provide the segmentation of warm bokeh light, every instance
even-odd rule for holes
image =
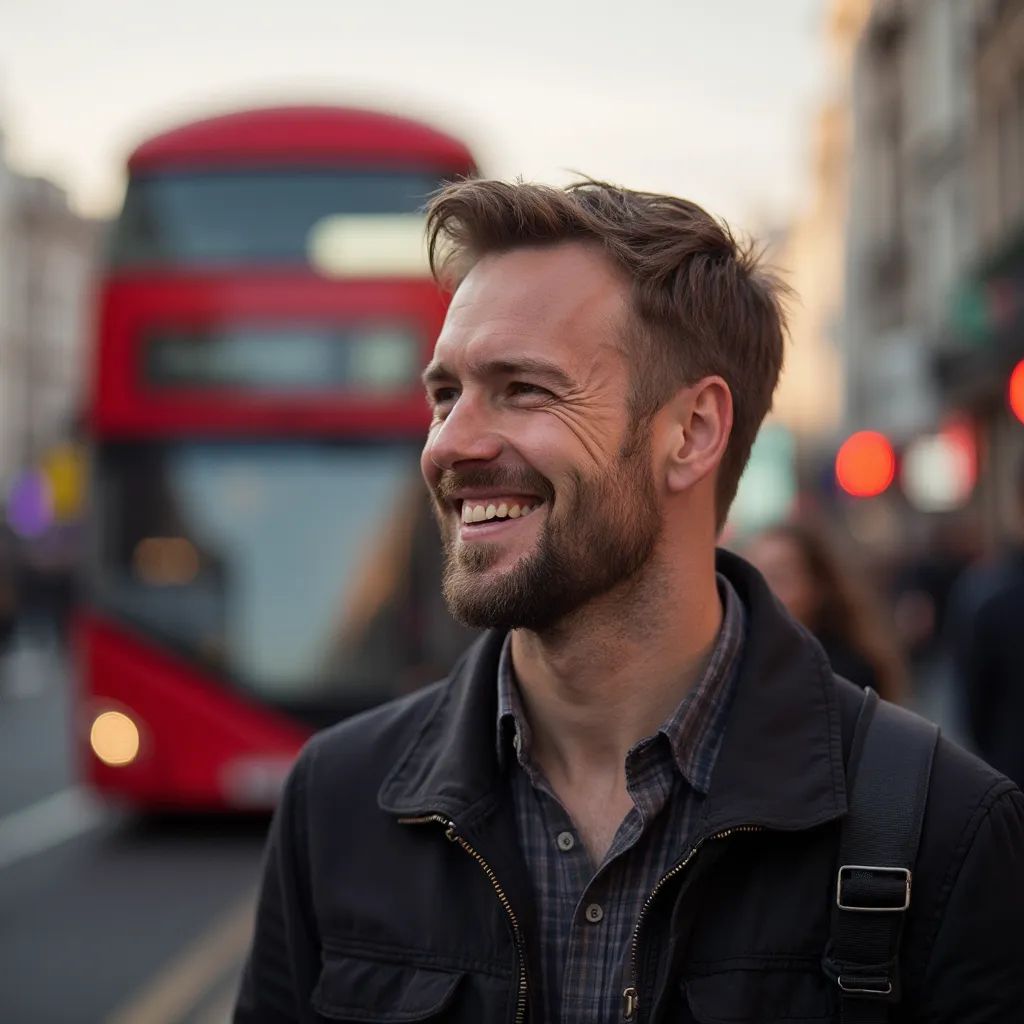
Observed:
[[[896,463],[895,454],[891,444],[885,436],[875,431],[862,431],[852,435],[844,442],[836,456],[835,471],[838,484],[848,494],[855,497],[875,497],[885,492],[894,479]]]
[[[1008,389],[1008,399],[1010,408],[1017,419],[1024,423],[1024,358],[1016,364],[1011,374]]]
[[[969,425],[960,421],[948,425],[938,433],[925,435],[908,444],[902,463],[901,480],[904,493],[913,506],[925,512],[944,512],[963,506],[969,498],[977,479],[977,455],[974,435]]]
[[[976,482],[978,470],[978,446],[976,430],[969,420],[960,416],[956,416],[947,421],[940,431],[940,435],[951,445],[959,451],[969,469],[972,484]]]
[[[84,450],[80,445],[69,442],[55,444],[45,454],[41,463],[42,474],[48,484],[54,519],[59,522],[69,522],[81,515],[86,483],[87,470]]]
[[[97,716],[92,725],[90,733],[90,744],[95,755],[104,763],[111,766],[124,766],[132,763],[137,758],[140,747],[140,735],[138,727],[128,715],[118,711],[105,711]]]
[[[133,551],[133,567],[137,576],[148,584],[157,586],[184,585],[192,582],[199,573],[199,555],[194,545],[187,538],[161,537],[152,537],[140,540]]]

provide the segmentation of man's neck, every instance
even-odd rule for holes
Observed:
[[[713,648],[723,615],[712,560],[701,570],[675,582],[660,577],[633,587],[630,594],[607,594],[548,635],[518,629],[512,635],[512,657],[533,739],[533,755],[555,789],[625,787],[624,766],[626,754],[633,745],[656,731],[700,677]]]

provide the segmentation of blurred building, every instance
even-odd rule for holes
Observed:
[[[1013,414],[1008,403],[1008,382],[1014,367],[1024,362],[1024,0],[976,0],[963,6],[970,10],[969,83],[974,105],[969,137],[975,220],[971,258],[952,293],[948,335],[937,366],[945,405],[966,410],[977,425],[981,443],[982,471],[979,501],[993,537],[1006,534],[1020,517],[1013,498],[1013,468],[1024,448],[1024,408]]]
[[[49,447],[72,432],[83,384],[85,345],[89,324],[89,297],[99,252],[101,223],[78,216],[69,207],[66,194],[50,180],[18,174],[8,163],[0,131],[0,505],[17,470],[34,465]]]
[[[857,47],[854,70],[854,138],[847,245],[847,284],[843,333],[846,374],[846,425],[849,430],[872,428],[901,443],[935,426],[942,405],[932,370],[935,354],[945,336],[951,292],[973,256],[970,149],[971,107],[970,75],[971,5],[963,0],[875,0]]]
[[[845,378],[845,430],[874,429],[889,436],[904,466],[898,495],[890,502],[906,528],[915,529],[916,515],[965,510],[976,513],[988,540],[995,541],[1010,525],[1009,467],[1024,444],[1024,428],[1009,410],[1007,387],[1011,367],[1024,356],[1024,0],[874,0],[856,49],[853,74],[853,132],[842,343]],[[964,493],[939,486],[947,466],[970,464]],[[907,484],[908,452],[915,457],[918,495]]]
[[[851,149],[851,71],[857,41],[870,8],[870,0],[832,0],[825,24],[825,38],[832,77],[825,100],[816,115],[813,136],[812,171],[807,203],[780,241],[776,257],[795,293],[788,317],[790,344],[774,407],[774,418],[793,433],[804,452],[826,439],[830,443],[841,422],[843,403],[841,351],[838,334],[843,307],[844,283],[844,249],[849,187],[848,169]]]
[[[831,0],[823,29],[831,73],[824,100],[815,115],[807,199],[790,224],[770,239],[771,262],[779,268],[794,294],[787,306],[788,339],[785,362],[769,419],[759,433],[730,515],[730,529],[741,536],[785,518],[808,489],[816,489],[822,466],[830,457],[843,409],[842,361],[839,335],[844,294],[844,248],[848,198],[848,169],[851,146],[851,66],[859,34],[870,7],[870,0]]]

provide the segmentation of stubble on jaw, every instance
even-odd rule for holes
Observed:
[[[442,592],[453,616],[466,625],[479,628],[528,629],[537,632],[548,632],[592,599],[637,582],[650,561],[661,531],[659,510],[649,474],[649,447],[641,443],[627,450],[597,479],[571,474],[563,509],[558,509],[550,482],[524,470],[533,486],[522,488],[545,496],[544,519],[535,549],[522,555],[513,566],[498,575],[487,575],[502,554],[498,544],[458,544],[458,527],[440,496],[461,486],[488,485],[503,486],[511,481],[482,477],[492,471],[479,470],[476,482],[458,480],[446,488],[439,486],[435,505],[447,553]]]

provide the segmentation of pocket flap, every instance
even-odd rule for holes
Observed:
[[[816,1021],[832,1021],[834,1012],[833,1000],[829,982],[822,971],[752,968],[722,970],[688,977],[683,984],[692,1015],[701,1024],[735,1024],[739,1022],[771,1022],[775,1024],[809,1024]]]
[[[318,1013],[330,1019],[372,1022],[411,1022],[428,1020],[448,1006],[463,975],[459,972],[377,961],[354,957],[328,954],[312,997],[312,1005]]]

